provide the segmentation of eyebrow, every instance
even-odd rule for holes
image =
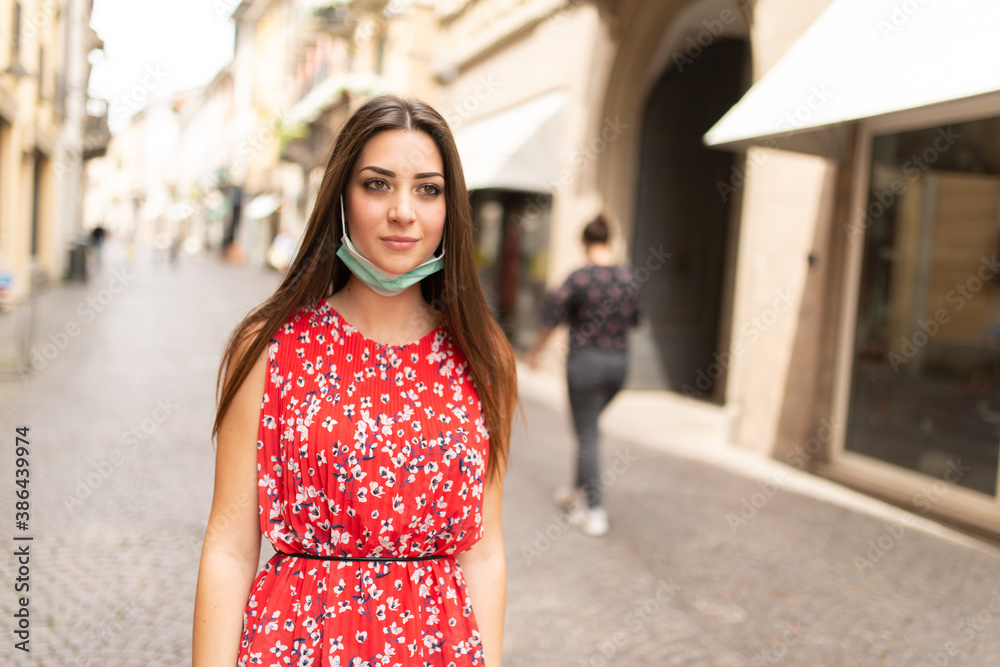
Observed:
[[[367,166],[358,171],[370,170],[382,175],[392,178],[396,177],[395,173],[386,169],[374,166]],[[421,179],[433,177],[437,177],[444,178],[443,174],[436,172],[423,172],[415,175],[414,179]]]

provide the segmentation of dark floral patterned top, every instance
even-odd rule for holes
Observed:
[[[542,314],[542,326],[545,331],[562,322],[567,322],[570,328],[570,352],[586,348],[594,348],[611,351],[626,351],[628,346],[627,335],[628,328],[637,325],[641,310],[639,286],[631,269],[621,266],[588,265],[573,272],[556,293],[551,296]]]

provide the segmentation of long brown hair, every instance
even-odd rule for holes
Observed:
[[[422,131],[436,143],[444,165],[446,214],[443,237],[444,269],[421,281],[422,296],[434,308],[440,311],[455,343],[468,360],[490,434],[488,478],[505,469],[517,389],[515,365],[510,345],[488,308],[475,268],[470,205],[459,155],[451,131],[439,113],[423,102],[386,95],[370,99],[350,117],[336,140],[296,258],[274,294],[245,317],[232,333],[225,350],[217,379],[217,410],[212,437],[217,436],[223,419],[237,391],[279,327],[297,311],[344,288],[349,278],[349,268],[335,255],[341,244],[341,225],[338,202],[357,159],[367,142],[379,132],[391,130]]]

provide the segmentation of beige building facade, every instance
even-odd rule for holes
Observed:
[[[615,221],[614,251],[642,283],[646,317],[633,338],[629,389],[651,392],[712,423],[731,443],[861,488],[920,514],[939,516],[985,531],[1000,532],[1000,280],[995,257],[1000,232],[1000,52],[990,31],[1000,30],[1000,6],[986,0],[934,4],[893,0],[486,0],[311,2],[248,0],[238,5],[235,59],[182,118],[181,155],[187,138],[216,136],[215,148],[192,159],[210,171],[177,195],[237,226],[228,232],[255,265],[263,263],[281,234],[297,239],[310,210],[338,126],[365,97],[382,90],[413,94],[433,102],[453,128],[471,197],[480,274],[491,305],[517,350],[532,346],[545,296],[584,260],[579,231],[592,216],[604,210]],[[566,344],[554,337],[545,363],[558,373]]]
[[[8,303],[17,304],[30,294],[32,284],[63,277],[66,267],[68,245],[81,230],[81,169],[91,147],[107,142],[106,129],[86,115],[86,87],[90,69],[86,54],[101,44],[88,25],[91,6],[90,0],[66,2],[26,0],[0,2],[0,292]],[[98,136],[88,141],[87,130]]]
[[[949,9],[852,0],[605,0],[596,2],[454,0],[439,5],[441,27],[436,74],[442,85],[434,100],[454,127],[472,193],[485,285],[516,347],[530,346],[541,301],[582,259],[578,233],[589,217],[604,209],[617,221],[617,252],[643,282],[647,318],[634,337],[631,387],[664,392],[702,414],[709,405],[734,443],[889,498],[916,513],[945,517],[988,532],[1000,529],[997,483],[1000,442],[1000,303],[994,255],[1000,233],[995,182],[999,83],[974,80],[965,89],[944,77],[909,81],[905,60],[920,42],[946,62],[949,50],[980,49],[980,61],[992,62],[987,31],[975,24],[997,25],[996,13],[966,0]],[[709,147],[716,123],[725,116],[727,125],[752,128]],[[853,38],[840,66],[809,52],[842,52]],[[951,23],[951,33],[931,29]]]

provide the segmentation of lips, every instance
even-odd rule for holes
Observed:
[[[408,250],[418,243],[418,239],[404,236],[388,236],[379,238],[388,248],[395,250]]]

